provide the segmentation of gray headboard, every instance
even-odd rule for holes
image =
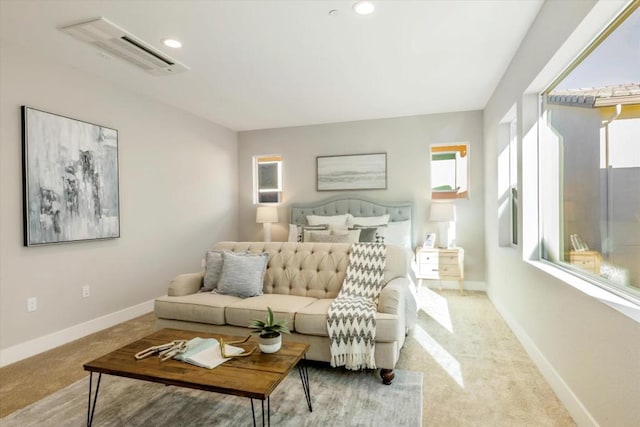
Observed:
[[[310,203],[300,204],[292,204],[290,214],[290,223],[297,225],[307,225],[306,215],[321,215],[325,216],[345,214],[349,213],[355,217],[378,216],[386,214],[390,215],[390,222],[407,221],[412,221],[412,202],[384,202],[371,199],[358,195],[349,196],[347,195],[340,195],[319,201]]]

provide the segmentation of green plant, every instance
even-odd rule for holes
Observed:
[[[274,314],[270,307],[267,307],[268,312],[265,321],[259,320],[253,320],[249,327],[253,329],[257,329],[252,333],[259,333],[261,337],[266,338],[272,338],[276,337],[281,333],[285,333],[289,334],[290,332],[286,324],[286,320],[281,320],[275,321]]]

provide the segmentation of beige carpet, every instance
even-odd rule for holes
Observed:
[[[315,427],[386,426],[420,427],[421,420],[423,376],[421,372],[398,370],[393,387],[384,386],[375,371],[357,372],[331,368],[328,364],[313,363],[308,369],[313,411],[309,411],[297,369],[292,371],[271,395],[271,421],[275,426],[292,427]],[[107,375],[102,378],[93,424],[102,427],[143,426],[164,427],[187,426],[215,426],[224,427],[249,426],[253,424],[250,399],[240,397],[174,387]],[[84,379],[0,420],[2,427],[39,427],[78,426],[86,424],[88,380]],[[261,425],[261,401],[254,401],[256,420]]]
[[[471,292],[461,295],[456,291],[426,291],[420,298],[421,307],[417,326],[408,337],[397,368],[424,372],[422,426],[575,426],[571,418],[484,293]],[[154,316],[149,314],[18,363],[0,369],[0,417],[3,417],[79,380],[87,374],[82,369],[83,363],[147,334],[153,330]]]

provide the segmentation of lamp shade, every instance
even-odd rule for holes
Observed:
[[[276,207],[266,206],[261,206],[257,208],[256,221],[258,223],[273,223],[278,222],[278,213]]]
[[[446,222],[455,221],[456,219],[455,205],[450,203],[432,203],[430,211],[430,221],[437,222]]]

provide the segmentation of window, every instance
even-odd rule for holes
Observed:
[[[261,155],[253,157],[254,169],[254,195],[253,200],[254,204],[271,203],[278,203],[281,201],[282,187],[282,157],[279,155]]]
[[[518,146],[517,133],[516,106],[514,105],[501,121],[499,130],[498,177],[498,198],[499,244],[506,247],[518,245]]]
[[[542,117],[540,132],[540,178],[541,256],[546,259],[596,284],[632,301],[640,302],[640,198],[640,66],[640,31],[640,11],[636,5],[627,10],[581,56],[577,61],[541,95]]]

